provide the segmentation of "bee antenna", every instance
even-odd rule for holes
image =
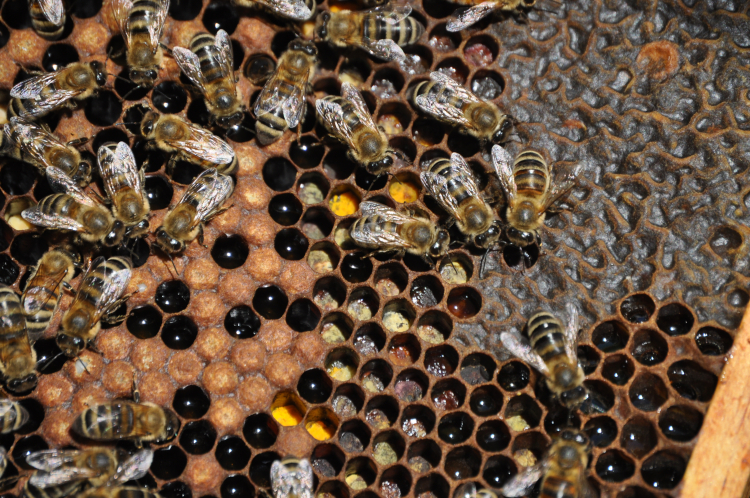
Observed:
[[[76,360],[77,362],[81,364],[81,365],[88,374],[91,375],[89,370],[87,368],[85,364],[80,358],[81,357],[77,357]]]
[[[40,373],[45,371],[56,359],[64,354],[62,351],[61,352],[46,361],[38,370]]]
[[[377,181],[382,175],[383,177],[383,173],[381,173],[374,179],[368,188],[363,198],[366,198]]]
[[[480,280],[484,279],[484,270],[486,265],[486,261],[489,253],[490,252],[490,248],[488,248],[483,255],[480,263],[480,267],[479,278]]]
[[[141,85],[137,85],[127,92],[126,93],[126,94],[121,97],[121,102],[126,100],[129,95],[135,91],[139,89],[141,89],[144,87]],[[125,80],[127,81],[132,83],[133,82],[129,80]]]
[[[172,254],[167,253],[168,256],[173,266],[175,273],[176,276],[179,276],[179,273],[174,262],[174,260],[171,255]]]

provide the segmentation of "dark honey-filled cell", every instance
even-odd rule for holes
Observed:
[[[618,430],[616,422],[611,418],[607,416],[600,416],[589,419],[586,423],[583,428],[590,440],[593,446],[600,447],[608,447],[617,437]]]
[[[330,397],[332,390],[332,381],[324,371],[320,369],[310,369],[303,373],[300,377],[297,384],[297,391],[304,400],[310,403],[323,403]]]
[[[509,458],[502,455],[496,455],[489,458],[485,464],[482,473],[483,479],[493,488],[500,488],[517,472],[515,463]]]
[[[343,277],[348,281],[352,283],[360,283],[368,280],[373,270],[373,265],[371,259],[366,257],[366,253],[357,251],[349,254],[343,258],[340,269]]]
[[[695,408],[685,405],[675,405],[668,408],[660,414],[658,424],[661,431],[666,437],[675,441],[684,442],[691,440],[697,435],[701,427],[703,420],[703,414]]]
[[[696,332],[695,338],[695,342],[702,354],[712,356],[719,356],[725,354],[731,349],[733,342],[732,336],[725,331],[714,327],[707,326],[700,329]]]
[[[376,192],[385,187],[388,181],[388,176],[383,174],[379,175],[372,175],[363,168],[361,167],[356,169],[355,174],[355,184],[363,190],[371,192]]]
[[[272,320],[280,318],[284,313],[288,305],[288,298],[282,289],[274,285],[267,285],[256,290],[252,303],[255,311],[263,317]]]
[[[187,464],[187,457],[182,449],[175,445],[168,446],[154,450],[154,458],[150,470],[157,479],[166,480],[174,479],[180,476],[184,470]]]
[[[633,417],[623,426],[620,438],[620,446],[626,451],[635,457],[640,459],[651,451],[659,440],[655,429],[649,420],[642,417]]]
[[[470,395],[469,405],[473,413],[480,417],[486,417],[497,414],[502,409],[503,399],[502,393],[497,388],[492,385],[488,385],[477,388]]]
[[[627,383],[634,373],[634,364],[626,355],[618,354],[605,358],[601,372],[604,378],[613,384],[621,386],[627,384]]]
[[[170,3],[169,16],[173,19],[179,21],[189,21],[195,19],[199,14],[204,4],[199,0],[180,0]]]
[[[192,498],[192,492],[189,485],[183,482],[179,481],[174,481],[166,484],[159,490],[159,494],[164,498]]]
[[[159,113],[170,114],[175,114],[181,112],[185,107],[187,103],[187,93],[183,87],[172,81],[164,81],[154,87],[151,99],[153,105]]]
[[[110,126],[117,122],[121,115],[123,110],[121,101],[112,91],[99,90],[95,95],[85,100],[83,105],[86,118],[90,123],[99,126]]]
[[[261,322],[257,315],[252,310],[249,306],[241,305],[230,310],[225,317],[224,322],[224,327],[230,335],[238,339],[248,339],[254,337],[258,332],[261,326]]]
[[[183,426],[179,438],[180,446],[187,452],[191,454],[204,454],[210,451],[213,447],[216,440],[217,434],[215,429],[209,421],[205,420],[198,420],[189,422]]]
[[[470,287],[460,287],[452,289],[447,298],[447,308],[456,318],[463,319],[469,318],[475,316],[480,310],[482,306],[482,299],[480,294],[474,289]]]
[[[658,332],[648,329],[638,331],[634,336],[631,348],[631,356],[643,365],[650,366],[660,363],[665,359],[668,353],[668,345],[666,341]]]
[[[655,453],[646,459],[641,466],[641,475],[644,481],[651,486],[657,489],[672,489],[680,482],[684,474],[686,466],[685,460],[681,456],[669,451],[663,450]]]
[[[431,348],[425,352],[424,361],[424,365],[428,373],[439,378],[449,376],[455,371],[458,365],[459,356],[457,352],[452,346],[445,345]]]
[[[220,487],[221,498],[254,498],[255,494],[255,489],[246,476],[238,474],[230,475],[225,478]]]
[[[628,332],[624,325],[615,320],[602,323],[596,327],[592,333],[592,341],[599,350],[605,353],[617,351],[625,347],[628,341]]]
[[[196,419],[200,418],[207,413],[210,406],[210,399],[204,390],[200,387],[196,385],[190,385],[178,389],[175,393],[172,405],[176,413],[182,417],[188,419]]]
[[[129,69],[123,69],[115,81],[114,86],[115,91],[120,98],[126,101],[137,101],[143,99],[150,92],[150,87],[137,85],[129,80]],[[141,106],[133,106],[128,109],[124,116],[124,121],[128,130],[135,134],[140,134],[139,124],[143,116],[143,113],[137,114],[131,114],[130,110]],[[108,50],[115,54],[121,46],[124,53],[124,42],[119,34],[110,40]]]
[[[145,265],[151,253],[151,249],[145,238],[139,238],[135,239],[127,239],[124,243],[117,246],[113,252],[113,255],[132,258],[133,268],[138,268]]]
[[[292,187],[295,181],[297,173],[297,169],[287,159],[280,157],[275,157],[267,160],[263,167],[262,172],[263,179],[266,184],[275,191],[282,192]]]
[[[211,252],[211,258],[221,267],[227,269],[234,269],[243,265],[248,257],[249,251],[248,246],[244,239],[238,235],[222,235],[215,240]]]
[[[1,14],[2,16],[2,20],[12,29],[19,30],[31,27],[31,20],[27,2],[20,0],[9,0],[4,3]]]
[[[288,226],[293,225],[301,218],[303,211],[303,207],[301,202],[292,194],[281,194],[273,197],[268,206],[268,212],[272,219],[277,223],[283,226]]]
[[[66,43],[56,43],[48,47],[42,59],[42,66],[45,71],[50,72],[58,71],[72,63],[80,61],[77,50],[73,46]]]
[[[38,371],[42,374],[51,374],[59,371],[65,365],[67,358],[58,347],[54,338],[42,339],[35,342],[33,346],[37,356]]]
[[[124,142],[129,145],[129,139],[124,130],[116,127],[110,127],[103,130],[96,134],[92,143],[92,151],[98,151],[101,146],[109,142],[114,143]]]
[[[657,325],[661,331],[671,336],[676,336],[686,334],[691,330],[694,323],[694,319],[692,314],[689,309],[677,303],[673,303],[663,307],[659,310],[656,321]]]
[[[226,470],[232,471],[243,469],[249,462],[251,455],[251,451],[242,439],[237,436],[226,436],[219,440],[214,454],[218,463]]]
[[[307,238],[295,228],[288,228],[278,232],[274,241],[274,247],[277,253],[283,258],[289,260],[299,260],[303,258],[308,249],[309,243]]]
[[[323,145],[312,136],[306,135],[297,140],[291,143],[289,150],[289,158],[298,166],[305,169],[312,168],[320,164],[325,152]]]
[[[635,294],[623,300],[620,306],[620,311],[623,317],[628,321],[632,323],[640,323],[648,321],[655,311],[655,304],[652,298],[645,294]]]
[[[619,450],[614,449],[610,449],[599,455],[594,467],[597,474],[602,480],[612,482],[621,482],[631,477],[635,471],[635,465],[632,459]]]
[[[517,361],[511,361],[503,366],[498,373],[497,381],[501,388],[507,391],[516,391],[524,388],[528,385],[530,378],[530,371],[528,367],[522,363]]]
[[[16,280],[20,272],[19,266],[6,254],[0,254],[0,283],[7,285],[12,285]]]
[[[695,362],[688,360],[681,360],[671,365],[668,370],[667,375],[672,387],[683,397],[690,400],[697,400],[702,402],[706,402],[710,401],[716,388],[718,380],[717,376],[703,368]]]
[[[239,22],[239,16],[234,6],[228,3],[218,2],[213,2],[208,5],[203,13],[202,20],[203,24],[208,31],[214,35],[221,29],[231,35],[235,30]]]
[[[190,290],[186,284],[179,280],[171,280],[160,284],[157,289],[154,299],[156,303],[164,312],[171,313],[177,313],[186,309],[190,300]]]
[[[29,418],[15,433],[24,435],[29,434],[37,430],[43,421],[45,416],[44,408],[40,402],[32,398],[27,398],[19,400],[19,404],[28,412]]]
[[[453,480],[461,480],[474,477],[479,474],[482,458],[479,451],[469,446],[463,446],[452,450],[446,455],[444,466],[445,473]]]
[[[5,164],[0,171],[0,186],[4,192],[10,195],[22,195],[30,191],[38,175],[35,168],[29,167],[23,163],[13,160],[6,160]]]
[[[548,435],[552,436],[570,427],[579,428],[581,424],[580,418],[576,412],[571,411],[559,404],[556,404],[548,408],[549,410],[544,420],[544,428]]]
[[[305,332],[314,330],[320,321],[321,315],[320,311],[314,303],[308,299],[299,299],[290,304],[286,317],[286,323],[294,330],[298,332]]]
[[[464,442],[472,435],[474,428],[474,422],[468,414],[459,411],[450,413],[442,417],[438,424],[438,435],[440,439],[449,444],[459,444]]]
[[[268,415],[264,413],[257,413],[246,418],[243,427],[243,435],[245,439],[253,448],[260,449],[264,449],[270,447],[275,443],[279,430],[275,421]]]
[[[164,324],[161,333],[161,338],[165,345],[171,349],[182,350],[189,348],[194,342],[197,337],[198,332],[198,328],[191,318],[185,316],[180,315],[170,317]]]

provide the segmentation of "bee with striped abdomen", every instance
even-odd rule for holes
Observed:
[[[566,408],[572,409],[577,408],[586,413],[602,413],[606,411],[602,400],[584,386],[585,374],[577,359],[577,340],[579,328],[578,319],[578,308],[569,303],[566,307],[568,315],[568,324],[565,328],[561,321],[548,312],[537,313],[528,320],[526,328],[527,341],[523,340],[514,333],[504,332],[500,334],[501,342],[507,350],[539,371],[544,377],[548,388]]]
[[[214,217],[224,210],[223,206],[232,194],[234,187],[231,177],[218,173],[215,169],[209,169],[200,174],[187,189],[178,204],[173,207],[167,214],[162,224],[155,232],[155,244],[167,254],[177,253],[185,249],[186,245],[197,238],[202,243],[204,225]]]
[[[27,331],[26,322],[20,298],[10,287],[0,284],[0,371],[9,391],[16,393],[32,390],[36,387],[38,379],[36,371],[37,352],[32,348]]]
[[[0,399],[0,433],[5,434],[18,430],[29,420],[29,413],[19,402],[8,399]]]
[[[80,266],[80,257],[63,248],[53,248],[45,253],[36,265],[30,271],[21,300],[26,321],[27,329],[30,341],[34,342],[43,336],[59,305],[63,287],[69,285],[70,280],[74,277],[76,267]]]
[[[451,16],[446,27],[447,31],[452,32],[456,32],[464,30],[477,22],[495,12],[509,12],[515,14],[522,12],[522,9],[528,9],[534,6],[537,0],[449,0],[453,3],[470,7],[465,10],[458,10]]]
[[[95,447],[83,449],[55,449],[38,451],[31,454],[26,458],[27,463],[37,470],[32,475],[25,485],[25,491],[34,496],[41,495],[40,491],[49,496],[68,496],[84,487],[112,486],[121,485],[128,481],[141,478],[146,474],[153,460],[153,450],[144,449],[131,455],[123,449]],[[74,486],[78,482],[78,487]]]
[[[543,157],[537,152],[528,150],[518,154],[514,162],[508,151],[496,144],[492,149],[492,157],[493,165],[507,197],[506,219],[508,226],[506,233],[509,241],[522,248],[540,242],[539,231],[543,225],[547,211],[573,187],[575,178],[582,169],[582,165],[577,165],[575,169],[563,179],[552,186],[551,171]]]
[[[200,166],[206,169],[215,168],[223,174],[233,174],[238,169],[238,162],[233,150],[227,143],[208,131],[187,121],[183,118],[175,114],[161,115],[150,110],[144,116],[140,124],[142,136],[151,141],[151,146],[171,155],[167,168],[168,173],[173,173],[174,164],[180,159]]]
[[[190,42],[190,50],[180,47],[174,47],[172,54],[182,71],[201,91],[204,96],[212,121],[222,128],[228,128],[240,124],[244,118],[243,107],[236,88],[236,79],[234,75],[232,46],[228,34],[223,30],[219,30],[215,37],[207,33],[197,33]]]
[[[523,469],[509,480],[502,488],[502,494],[507,497],[519,497],[526,496],[537,481],[542,480],[540,485],[539,498],[594,498],[598,496],[586,479],[586,472],[589,456],[589,439],[584,433],[576,429],[566,428],[553,438],[551,445],[545,456],[534,465]]]
[[[257,119],[255,127],[257,141],[262,145],[268,145],[281,138],[285,131],[296,127],[301,124],[305,107],[305,96],[317,62],[317,47],[311,42],[294,39],[289,44],[288,48],[280,57],[275,73],[266,83],[255,104],[254,111]]]
[[[31,18],[32,26],[39,36],[47,40],[53,41],[59,39],[63,33],[66,19],[63,2],[62,0],[29,0],[29,13]]]
[[[45,115],[54,110],[63,107],[76,108],[76,101],[84,100],[92,95],[108,81],[104,63],[96,61],[71,63],[66,67],[51,73],[34,76],[15,85],[11,90],[10,95],[12,99],[8,107],[9,116],[18,116],[35,119]]]
[[[371,249],[375,252],[397,251],[401,256],[406,252],[425,258],[429,256],[437,258],[447,254],[450,238],[446,230],[438,227],[429,219],[421,216],[398,212],[382,204],[367,201],[360,204],[361,217],[354,221],[350,229],[350,236],[360,246]]]
[[[418,109],[438,120],[454,126],[458,126],[460,132],[476,137],[482,143],[501,143],[505,141],[513,126],[511,117],[501,112],[495,104],[482,100],[473,93],[457,83],[449,76],[437,71],[430,74],[431,80],[419,83],[414,88],[411,100]]]
[[[169,9],[169,0],[114,0],[112,4],[113,17],[118,24],[126,46],[126,60],[129,71],[129,77],[132,82],[141,87],[148,88],[153,86],[163,61],[163,54],[160,41],[164,25]]]
[[[106,246],[114,246],[121,242],[125,232],[125,228],[121,221],[115,219],[107,207],[87,195],[81,190],[60,169],[53,167],[48,167],[46,171],[48,181],[53,190],[60,193],[47,196],[36,206],[25,209],[21,214],[26,221],[36,225],[52,229],[74,231],[82,241],[92,243],[101,243]]]
[[[280,17],[294,21],[306,21],[312,18],[315,12],[317,5],[316,0],[233,0],[235,4],[245,7],[256,7],[269,12]]]
[[[427,191],[453,219],[461,233],[467,237],[470,244],[482,249],[488,249],[497,243],[502,231],[499,218],[481,194],[470,169],[464,158],[457,153],[453,153],[450,160],[442,158],[437,158],[428,163],[420,178]]]
[[[346,81],[341,88],[342,97],[327,96],[316,101],[317,114],[320,120],[331,134],[349,146],[348,155],[351,159],[361,165],[370,173],[374,175],[380,175],[388,171],[394,163],[394,158],[397,154],[390,146],[385,132],[375,124],[361,95],[357,89]]]
[[[319,15],[316,21],[316,35],[333,46],[342,48],[353,47],[359,47],[375,57],[387,61],[396,60],[402,62],[406,61],[406,56],[402,48],[415,43],[424,32],[425,28],[421,23],[409,16],[412,10],[409,4],[401,6],[390,5],[359,12],[354,12],[347,10],[336,12],[324,12]]]
[[[313,471],[309,461],[306,459],[300,459],[292,457],[287,457],[282,460],[277,460],[273,462],[270,473],[272,490],[274,494],[274,498],[313,498]]]
[[[78,495],[78,498],[162,498],[159,493],[151,491],[146,488],[141,488],[129,486],[102,486],[90,489]]]
[[[129,146],[123,142],[117,144],[111,143],[102,145],[98,151],[98,164],[105,191],[111,203],[111,208],[115,219],[122,223],[125,228],[125,236],[132,239],[147,234],[149,227],[148,217],[150,212],[150,207],[147,195],[144,190],[144,172],[137,167],[135,158]]]
[[[44,173],[47,167],[53,166],[61,170],[79,186],[83,188],[89,184],[91,180],[92,165],[88,160],[83,158],[74,145],[83,141],[79,140],[68,143],[64,143],[55,136],[42,127],[21,117],[11,117],[9,123],[4,125],[4,132],[11,145],[19,151],[16,157],[37,167]]]
[[[56,343],[67,357],[75,357],[95,338],[101,327],[101,321],[109,322],[121,317],[110,316],[129,296],[122,296],[130,281],[132,265],[130,258],[120,256],[107,259],[100,257],[92,261],[86,274],[82,277],[81,282],[73,302],[63,316],[60,328],[57,334]]]

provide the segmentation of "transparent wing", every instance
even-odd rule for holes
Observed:
[[[568,324],[565,330],[565,334],[564,341],[566,354],[573,362],[577,364],[577,341],[578,331],[580,330],[579,323],[579,315],[577,306],[572,303],[566,303],[566,309],[568,317]]]
[[[477,96],[458,83],[449,76],[439,71],[435,71],[430,74],[430,78],[435,82],[440,84],[447,88],[463,101],[475,103],[481,101]]]
[[[35,452],[26,457],[26,462],[37,470],[51,471],[65,464],[73,461],[75,457],[81,454],[82,450],[59,450],[53,449],[51,450],[44,450]]]
[[[119,27],[121,33],[128,47],[130,44],[130,33],[127,27],[129,12],[133,5],[132,0],[113,0],[111,6],[112,6],[113,16]]]
[[[290,89],[289,95],[282,97],[278,86],[286,84],[280,79],[277,71],[266,84],[256,102],[254,110],[257,117],[269,113],[275,113],[277,109],[281,106],[283,116],[289,128],[295,128],[300,121],[304,108],[304,87],[307,83],[307,77],[301,79],[299,83],[292,86]]]
[[[383,60],[405,62],[406,60],[406,56],[403,50],[394,40],[386,39],[374,41],[367,38],[362,38],[361,47],[375,57]]]
[[[170,145],[196,157],[214,164],[220,165],[230,163],[234,158],[234,151],[228,144],[210,132],[204,129],[186,122],[190,129],[190,136],[187,140],[165,141]]]
[[[444,93],[441,89],[437,88],[425,94],[418,95],[416,99],[416,104],[426,112],[434,115],[439,119],[461,125],[470,128],[474,128],[474,124],[465,116],[463,111],[454,105],[451,100]],[[434,82],[446,89],[460,99],[466,102],[473,103],[479,102],[479,99],[470,92],[466,90],[449,77],[440,72],[432,72],[430,76]]]
[[[340,105],[336,102],[325,99],[320,99],[316,101],[316,109],[319,117],[333,133],[346,142],[352,149],[355,145],[353,139],[352,130],[346,122],[344,118],[343,110]]]
[[[220,28],[215,37],[215,45],[217,48],[220,55],[220,62],[224,76],[228,76],[233,75],[234,71],[233,60],[233,54],[231,41],[227,32]]]
[[[53,72],[42,75],[35,76],[25,80],[15,85],[11,90],[10,94],[12,98],[29,99],[38,99],[42,90],[47,86],[55,82],[58,74],[57,72]]]
[[[504,496],[509,497],[520,497],[525,495],[529,490],[545,473],[549,467],[550,463],[549,458],[545,457],[535,465],[523,469],[509,480],[501,489]]]
[[[190,203],[196,205],[196,215],[194,221],[196,225],[212,215],[216,210],[220,208],[229,197],[233,190],[233,185],[231,177],[218,173],[216,169],[212,168],[205,171],[198,176],[188,188],[181,199],[180,203]]]
[[[118,260],[122,262],[125,267],[114,270],[109,265],[105,271],[106,278],[102,279],[98,276],[92,274],[99,266],[105,265],[103,261],[99,262],[96,266],[92,265],[91,273],[87,275],[83,281],[78,294],[75,299],[76,302],[81,298],[86,299],[90,301],[90,296],[81,296],[81,289],[94,287],[99,290],[100,294],[94,301],[96,309],[93,322],[99,321],[103,315],[107,313],[115,302],[119,300],[127,287],[131,277],[131,264],[129,258],[117,257],[113,257],[108,261]]]
[[[459,219],[458,204],[454,196],[452,196],[449,190],[446,178],[441,175],[428,171],[423,171],[420,175],[421,180],[428,193],[454,218]]]
[[[573,169],[573,170],[558,181],[548,193],[543,206],[545,210],[550,206],[563,197],[575,184],[575,179],[579,176],[583,169],[583,164],[577,164]]]
[[[377,127],[361,94],[355,86],[348,82],[343,82],[341,90],[342,97],[352,103],[361,122],[366,126],[377,129]]]
[[[494,145],[492,148],[492,162],[496,173],[508,197],[509,202],[511,202],[515,199],[517,192],[512,169],[512,164],[513,160],[508,151],[499,145]]]
[[[62,0],[40,0],[41,9],[48,21],[57,26],[63,25],[64,8]]]
[[[100,146],[98,153],[98,163],[105,190],[110,199],[114,202],[116,198],[116,193],[125,188],[129,188],[136,192],[141,198],[144,196],[141,179],[135,158],[129,146],[123,142],[119,142],[114,152],[109,148],[105,146]]]
[[[475,181],[473,173],[463,157],[457,153],[452,153],[451,158],[451,170],[456,178],[458,178],[464,187],[471,196],[479,196],[480,193]]]
[[[306,21],[312,17],[313,13],[305,4],[303,0],[255,0],[260,4],[265,6],[281,16],[298,21]]]
[[[24,153],[29,155],[36,162],[45,166],[49,166],[52,164],[45,158],[45,151],[50,148],[66,148],[67,146],[50,133],[36,124],[21,117],[12,117],[8,129],[8,135]]]
[[[167,17],[170,3],[169,0],[152,0],[151,2],[156,4],[154,10],[154,20],[148,24],[148,30],[152,52],[156,52],[158,48],[165,21]]]
[[[119,466],[115,474],[112,478],[112,482],[117,483],[124,483],[131,480],[141,479],[140,478],[147,474],[153,460],[153,450],[148,449],[144,449],[137,452]]]
[[[502,332],[500,338],[503,346],[515,356],[523,361],[524,361],[546,376],[549,376],[549,369],[539,355],[534,352],[530,344],[525,341],[523,341],[515,334],[506,332]]]
[[[305,102],[304,98],[305,86],[307,85],[309,74],[309,68],[308,71],[303,79],[293,86],[293,89],[289,96],[282,102],[282,113],[289,128],[295,128],[301,120]]]
[[[52,190],[58,193],[66,194],[82,204],[94,207],[100,206],[101,204],[89,197],[61,170],[53,166],[46,167],[46,176]]]
[[[204,94],[207,93],[203,74],[201,71],[199,58],[191,51],[182,47],[174,47],[172,50],[173,57],[182,71]]]
[[[477,498],[477,492],[476,485],[470,481],[459,486],[453,494],[453,498]]]
[[[277,107],[281,104],[281,98],[278,89],[280,82],[278,68],[277,70],[266,83],[255,103],[254,110],[256,117],[259,117],[264,114],[274,112]]]
[[[9,427],[10,429],[1,431],[4,433],[12,431],[12,427],[23,425],[29,419],[29,415],[27,411],[24,407],[17,403],[7,399],[0,399],[0,417],[2,417],[10,422],[2,427]]]
[[[76,231],[77,232],[82,232],[86,231],[84,226],[71,218],[55,215],[42,213],[36,206],[31,208],[28,208],[21,213],[22,217],[27,221],[35,225],[53,229]]]
[[[388,5],[378,6],[369,10],[377,13],[379,18],[383,20],[388,24],[395,25],[410,15],[412,11],[411,5],[407,4],[403,5]]]
[[[446,27],[447,31],[452,32],[462,31],[490,14],[498,8],[498,2],[495,0],[487,1],[463,11],[456,11],[449,20]]]
[[[398,224],[402,224],[413,220],[413,218],[405,214],[400,213],[389,207],[376,202],[367,201],[360,203],[360,210],[363,216],[367,216],[376,214],[382,216],[387,221],[391,221]]]
[[[313,471],[309,460],[305,459],[301,459],[298,464],[298,478],[301,488],[298,494],[299,498],[313,498],[313,488],[314,484],[313,479]]]
[[[39,470],[34,473],[29,480],[29,483],[39,488],[47,488],[53,486],[58,486],[70,482],[97,477],[97,472],[91,469],[76,467],[62,467],[49,471]]]

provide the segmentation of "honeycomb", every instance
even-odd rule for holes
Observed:
[[[569,423],[584,429],[593,442],[588,479],[601,496],[624,498],[678,496],[684,471],[748,298],[748,225],[750,214],[748,71],[750,39],[747,2],[736,0],[573,0],[552,11],[533,9],[522,17],[496,16],[460,33],[447,33],[444,25],[455,6],[442,0],[410,2],[427,29],[418,44],[405,50],[419,63],[414,75],[356,52],[339,52],[319,43],[320,63],[312,83],[315,97],[338,93],[341,78],[356,82],[393,144],[414,162],[389,179],[372,177],[352,163],[316,122],[310,102],[299,142],[290,134],[268,147],[258,149],[251,133],[253,117],[227,135],[241,162],[231,209],[208,224],[204,246],[194,243],[173,263],[150,253],[150,238],[111,252],[136,257],[125,321],[99,332],[95,351],[87,350],[78,362],[57,360],[53,334],[35,344],[41,363],[50,360],[35,391],[21,399],[32,420],[17,433],[0,437],[11,458],[3,478],[31,470],[24,458],[32,451],[82,445],[68,431],[74,416],[93,401],[129,396],[134,375],[143,399],[174,408],[183,422],[176,440],[157,446],[151,472],[139,482],[168,497],[251,497],[268,488],[270,463],[287,454],[311,458],[318,492],[337,498],[449,498],[461,482],[472,481],[496,490],[514,473],[540,459],[554,434]],[[445,71],[519,120],[512,154],[529,147],[542,152],[557,169],[581,162],[585,168],[568,200],[569,209],[547,219],[541,252],[523,255],[511,246],[488,254],[486,279],[478,278],[482,253],[458,246],[434,268],[418,258],[365,257],[345,236],[359,202],[366,196],[396,207],[409,200],[438,222],[444,214],[419,188],[419,164],[455,151],[464,155],[489,193],[495,187],[488,157],[476,141],[414,113],[406,98],[409,88],[427,78],[427,69]],[[135,124],[146,105],[203,124],[205,103],[191,91],[173,60],[166,58],[155,90],[147,93],[120,79],[76,110],[46,120],[61,138],[92,137],[90,153],[107,140],[128,140],[140,162],[148,160],[146,186],[157,226],[199,170],[181,162],[171,178],[164,172],[165,156],[145,149]],[[104,1],[78,0],[70,7],[64,39],[50,44],[32,32],[24,0],[5,0],[0,11],[0,86],[7,90],[34,69],[54,70],[76,60],[103,60],[123,43]],[[553,402],[540,375],[509,355],[499,342],[499,332],[520,330],[538,308],[559,314],[570,301],[581,310],[583,331],[578,349],[589,389],[601,395],[608,409],[604,414],[570,416]],[[169,46],[186,46],[195,31],[225,29],[232,37],[243,102],[253,103],[263,85],[253,77],[268,70],[296,33],[286,24],[228,3],[173,0],[162,41]],[[36,170],[9,159],[1,159],[0,282],[22,289],[28,270],[60,237],[14,225],[13,217],[52,191]],[[126,76],[115,60],[107,59],[109,72]],[[65,296],[59,315],[72,301]]]

